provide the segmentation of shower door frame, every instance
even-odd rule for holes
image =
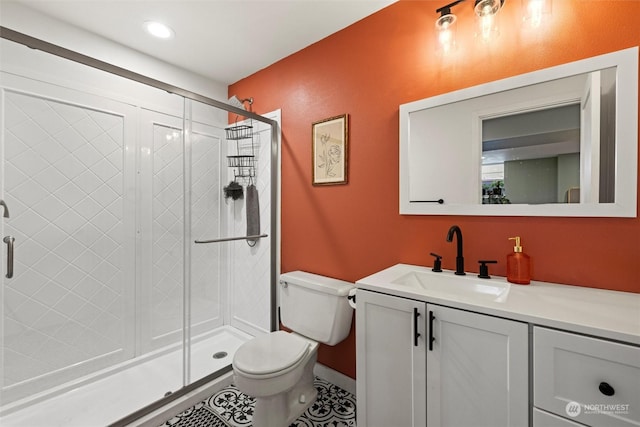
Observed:
[[[278,329],[277,310],[277,281],[279,257],[279,196],[279,135],[279,126],[277,121],[205,96],[184,89],[143,75],[91,57],[2,26],[0,26],[0,38],[4,39],[50,54],[112,74],[195,101],[235,114],[267,124],[271,127],[271,166],[270,170],[271,190],[270,194],[271,202],[270,228],[271,232],[270,247],[270,330],[274,331]],[[188,350],[190,343],[190,335],[189,310],[185,308],[184,331],[184,345]],[[188,375],[187,350],[185,354],[185,362],[183,366],[185,382]],[[190,249],[190,243],[185,240],[184,245],[185,255]],[[190,290],[185,286],[185,298]],[[189,273],[185,270],[185,280]],[[185,304],[191,303],[187,298]],[[189,226],[185,220],[185,227]]]

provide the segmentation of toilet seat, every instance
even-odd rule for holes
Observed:
[[[278,331],[252,339],[244,344],[236,351],[233,361],[234,368],[246,377],[265,379],[282,375],[296,368],[310,351],[311,343],[303,338],[293,334],[282,331]]]

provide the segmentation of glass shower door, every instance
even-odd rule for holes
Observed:
[[[136,113],[130,105],[3,73],[2,78],[3,118],[2,195],[10,210],[10,218],[5,219],[3,235],[14,238],[13,278],[3,274],[3,403],[19,399],[133,357],[135,331],[128,326],[133,316],[134,244],[124,236],[135,228],[131,189],[135,180],[134,165],[124,154],[128,141],[134,139],[135,129],[128,118]],[[2,250],[6,260],[8,245]]]

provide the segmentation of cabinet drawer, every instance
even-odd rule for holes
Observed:
[[[632,346],[539,327],[534,327],[534,406],[588,425],[625,426],[640,426],[640,348]]]
[[[537,408],[533,408],[533,427],[583,427],[583,425],[558,416],[541,410]]]

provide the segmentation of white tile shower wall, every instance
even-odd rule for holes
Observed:
[[[175,329],[181,327],[182,271],[182,170],[181,119],[121,103],[103,97],[2,73],[2,87],[24,87],[20,90],[3,90],[3,175],[4,197],[12,210],[3,232],[16,237],[16,276],[3,285],[3,360],[2,399],[4,404],[127,359],[153,348],[152,337],[172,335],[180,339]],[[220,215],[220,128],[194,123],[193,152],[193,233],[216,236]],[[218,247],[213,246],[192,248],[193,309],[192,318],[201,332],[221,323]],[[148,263],[141,262],[148,253],[152,254]],[[137,273],[136,264],[147,268]],[[152,250],[143,250],[149,242]]]
[[[232,243],[230,250],[231,270],[230,275],[231,325],[253,335],[270,331],[270,283],[271,241],[272,237],[270,228],[271,214],[270,192],[271,188],[271,129],[268,125],[254,121],[253,124],[256,134],[254,141],[256,152],[256,177],[254,181],[259,193],[260,217],[261,233],[269,234],[269,238],[262,239],[253,247],[249,247],[245,241],[237,241]],[[230,216],[229,225],[229,235],[236,236],[245,236],[247,231],[246,220],[246,207],[244,198],[234,201],[227,199]],[[235,154],[235,144],[229,144],[229,154]],[[233,178],[231,173],[229,180]]]
[[[151,244],[150,251],[152,258],[150,291],[150,337],[155,343],[152,347],[159,347],[169,344],[160,338],[168,338],[170,343],[180,339],[182,320],[183,272],[183,234],[184,230],[183,213],[183,154],[181,124],[177,124],[179,128],[172,127],[154,122],[151,153],[152,179],[150,193],[152,197],[151,210],[152,215],[150,239]],[[179,123],[179,118],[173,118]]]
[[[223,129],[194,122],[192,127],[191,216],[191,241],[220,236],[224,220],[222,206],[222,187],[223,157],[222,153]],[[221,262],[222,245],[216,244],[191,244],[191,321],[194,334],[223,325],[223,318],[220,301],[223,301],[222,288],[223,266]],[[224,171],[226,177],[226,167]]]

